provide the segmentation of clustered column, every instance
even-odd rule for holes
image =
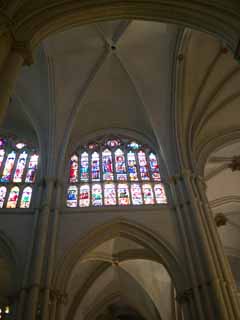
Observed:
[[[224,255],[222,246],[219,239],[213,216],[209,207],[204,187],[204,183],[201,178],[188,170],[184,170],[177,176],[172,177],[170,184],[176,211],[186,259],[186,265],[192,286],[186,292],[181,295],[180,300],[184,307],[183,311],[187,316],[187,320],[190,313],[190,319],[198,319],[203,320],[207,319],[234,320],[240,319],[240,312],[236,286],[227,260]]]

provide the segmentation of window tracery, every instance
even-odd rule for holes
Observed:
[[[39,159],[39,155],[34,148],[27,146],[23,141],[17,141],[13,138],[0,138],[0,208],[30,208],[33,189],[33,185],[36,179]]]
[[[67,196],[66,203],[67,207],[87,207],[110,206],[146,205],[165,204],[167,200],[164,187],[162,182],[156,153],[148,146],[139,143],[128,138],[103,138],[83,146],[75,153],[70,158]]]

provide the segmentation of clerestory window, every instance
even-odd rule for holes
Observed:
[[[35,148],[29,146],[23,141],[12,138],[0,138],[0,208],[23,208],[30,208],[33,190],[33,185],[36,179],[39,157],[39,156]]]
[[[75,207],[122,206],[135,205],[133,206],[145,205],[166,204],[167,200],[163,184],[161,180],[159,165],[156,153],[148,146],[131,139],[122,137],[123,138],[102,138],[79,148],[79,150],[72,155],[69,162],[69,185],[67,191],[67,198],[66,203],[67,207]]]

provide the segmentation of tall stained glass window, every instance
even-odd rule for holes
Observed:
[[[126,137],[100,137],[100,138],[80,147],[70,159],[69,186],[68,184],[66,206],[74,208],[83,207],[116,206],[130,206],[153,205],[166,204],[167,200],[163,183],[161,180],[159,165],[156,153],[148,146]]]
[[[17,140],[13,137],[6,137],[4,138],[0,137],[0,208],[15,209],[15,208],[28,209],[31,205],[33,190],[33,185],[36,179],[38,166],[39,156],[34,148],[30,146],[25,142]]]

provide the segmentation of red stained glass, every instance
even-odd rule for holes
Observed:
[[[116,193],[114,184],[110,183],[108,183],[104,185],[104,204],[107,205],[116,205]]]
[[[71,158],[70,162],[70,166],[69,179],[70,183],[74,183],[78,181],[78,157],[77,155],[73,155]]]
[[[129,205],[130,203],[129,189],[127,184],[119,184],[118,187],[118,204],[121,205]]]
[[[88,207],[90,204],[90,189],[89,185],[82,185],[81,187],[80,185],[79,200],[79,206],[82,207]]]
[[[103,151],[102,156],[102,164],[103,180],[113,180],[113,170],[112,155],[110,150],[107,149]]]
[[[148,166],[145,153],[141,151],[139,151],[138,154],[139,167],[140,171],[141,179],[144,180],[150,180]]]
[[[30,183],[34,183],[36,178],[37,170],[38,166],[38,162],[39,156],[36,154],[35,154],[31,156],[30,159],[28,167],[28,170],[26,176],[25,182]]]
[[[99,154],[96,152],[95,151],[92,155],[91,160],[91,171],[92,181],[99,181],[100,179],[100,169]]]
[[[143,193],[144,203],[147,204],[153,204],[155,203],[154,198],[152,187],[150,184],[144,184],[142,187]]]
[[[12,188],[10,192],[7,204],[7,206],[5,207],[10,208],[16,208],[19,195],[19,188],[15,186],[15,187]]]
[[[127,156],[128,162],[128,169],[129,177],[131,181],[137,181],[138,179],[137,172],[137,168],[135,155],[132,151],[128,152]]]
[[[127,174],[125,161],[125,157],[123,151],[121,149],[117,149],[115,152],[115,162],[116,174],[117,180],[127,180]]]
[[[163,204],[167,203],[167,200],[164,187],[163,184],[156,184],[154,187],[154,189],[156,201],[159,204]]]
[[[22,179],[25,167],[26,167],[26,163],[28,155],[26,152],[22,152],[24,153],[21,153],[18,159],[17,165],[14,176],[13,181],[14,182],[22,182]]]
[[[141,188],[139,184],[134,183],[134,184],[131,185],[131,189],[132,201],[133,205],[141,205],[143,204],[143,200],[142,195]]]
[[[158,164],[156,156],[154,153],[150,153],[149,156],[149,162],[151,170],[152,175],[152,179],[155,181],[160,181],[160,173]]]
[[[16,154],[13,150],[12,152],[8,154],[7,158],[3,172],[1,180],[3,182],[9,182],[11,179],[11,177],[15,161],[16,157]]]

